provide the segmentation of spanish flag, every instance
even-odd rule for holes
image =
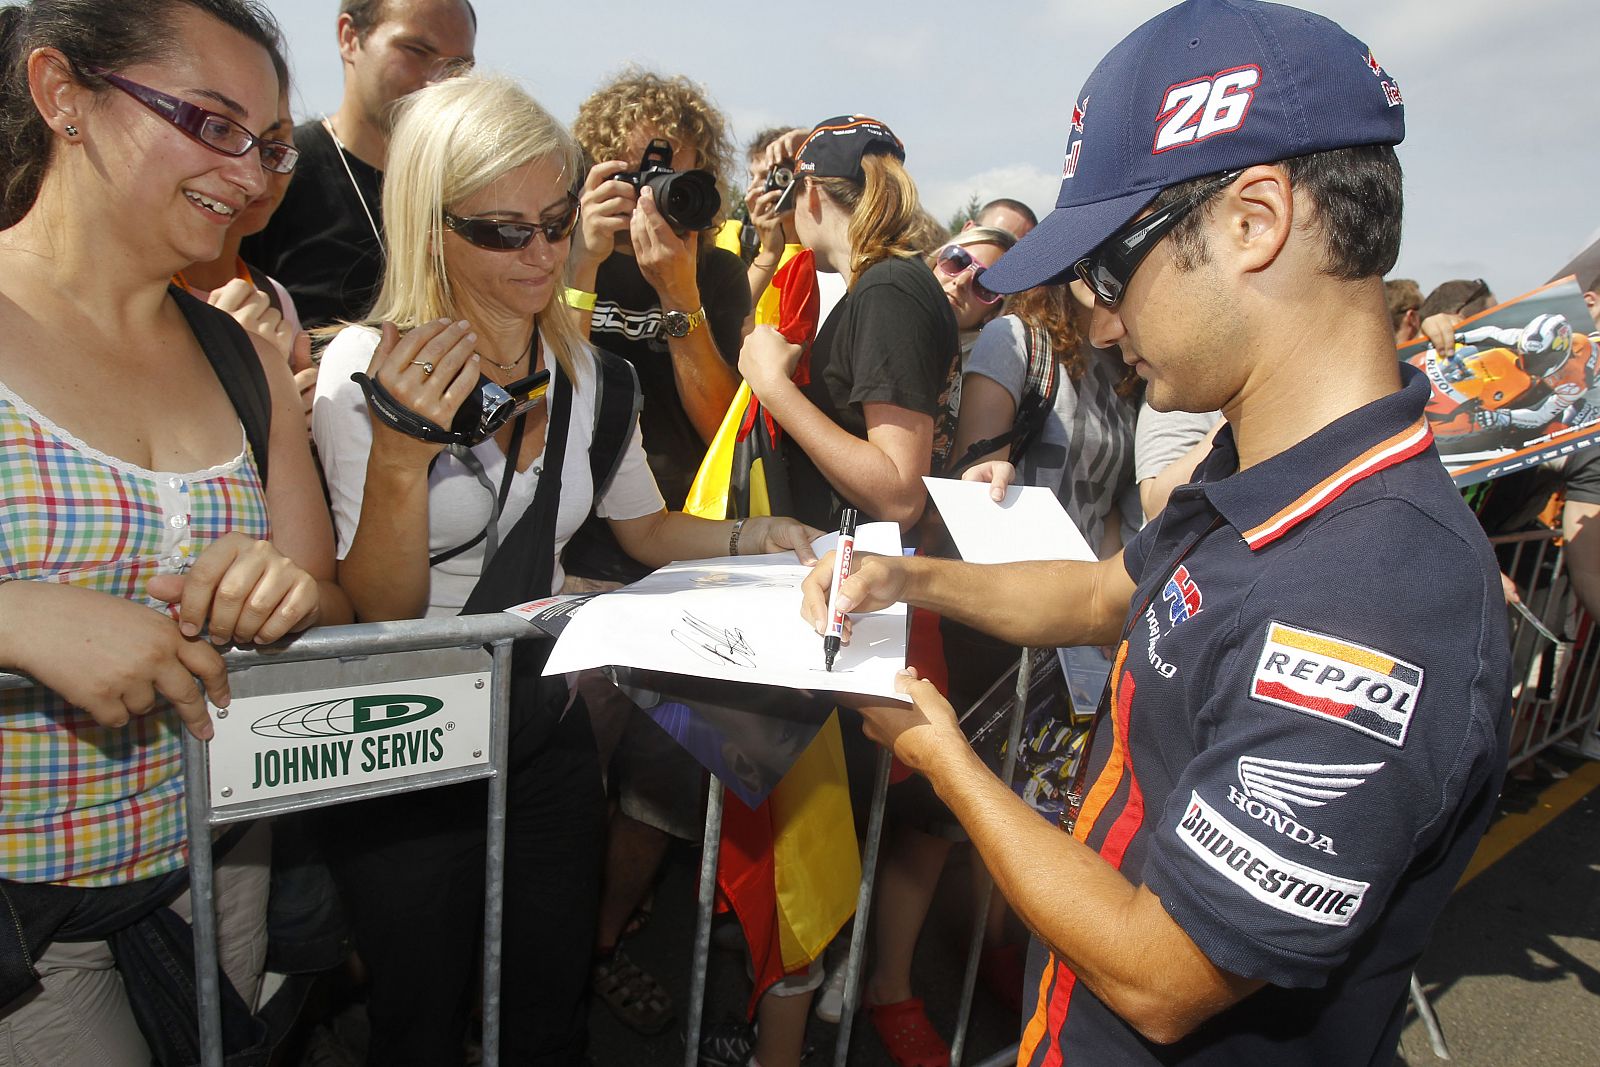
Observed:
[[[753,810],[726,789],[717,880],[724,900],[737,916],[749,943],[756,982],[749,1005],[751,1015],[765,990],[786,975],[806,969],[820,955],[854,911],[861,871],[837,712],[762,805]],[[716,519],[788,512],[788,485],[780,451],[782,430],[763,410],[746,385],[741,385],[702,463],[685,505],[685,512]],[[757,324],[775,326],[791,343],[809,346],[817,330],[820,306],[811,252],[791,246],[756,310]],[[796,381],[809,380],[809,349],[796,370]]]

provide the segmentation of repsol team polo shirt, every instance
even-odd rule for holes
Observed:
[[[1134,882],[1146,885],[1203,952],[1221,969],[1269,983],[1174,1046],[1154,1046],[1114,1015],[1055,955],[1035,946],[1020,1061],[1028,1067],[1117,1064],[1389,1064],[1397,1044],[1410,973],[1488,821],[1507,757],[1509,646],[1502,593],[1491,548],[1439,461],[1423,416],[1428,384],[1413,371],[1403,389],[1351,413],[1285,452],[1240,473],[1231,431],[1225,428],[1193,484],[1175,490],[1168,508],[1125,549],[1126,567],[1139,586],[1110,681],[1110,714],[1094,738],[1085,802],[1073,833]]]

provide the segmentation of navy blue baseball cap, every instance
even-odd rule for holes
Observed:
[[[1074,265],[1148,205],[1164,188],[1201,176],[1342,147],[1398,144],[1404,137],[1404,109],[1398,84],[1365,45],[1328,18],[1295,8],[1252,0],[1187,0],[1147,21],[1111,50],[1091,74],[1072,104],[1060,192],[1055,210],[985,273],[984,286],[1004,294],[1071,278]]]

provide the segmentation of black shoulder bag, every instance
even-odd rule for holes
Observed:
[[[573,386],[558,366],[552,368],[551,408],[541,477],[532,503],[488,559],[460,614],[466,615],[490,613],[553,593],[554,545],[563,467],[573,398]],[[635,422],[641,397],[633,367],[621,358],[596,349],[598,375],[594,427],[588,454],[596,501],[613,480]],[[542,693],[539,688],[540,675],[551,645],[548,641],[519,641],[513,664],[513,707],[534,710],[565,696],[551,687]]]

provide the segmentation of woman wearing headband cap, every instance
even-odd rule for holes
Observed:
[[[944,455],[936,455],[936,423],[945,412],[958,354],[958,324],[951,300],[928,264],[924,219],[915,185],[904,166],[905,151],[899,139],[880,121],[860,116],[844,116],[819,123],[805,138],[796,155],[795,177],[781,207],[793,206],[795,231],[814,256],[818,270],[842,274],[849,288],[818,331],[806,368],[795,374],[802,351],[769,327],[756,327],[742,348],[740,369],[755,395],[783,428],[792,446],[787,449],[795,514],[812,525],[836,529],[841,507],[855,507],[866,517],[897,522],[907,532],[921,520],[927,497],[922,477],[943,466]],[[939,1042],[918,1000],[873,1005],[873,1020],[899,1060],[908,1049],[900,1035],[910,1026],[920,1049]],[[784,1064],[795,1051],[773,1037],[778,1004],[763,1007],[757,1057],[763,1065]],[[792,142],[771,149],[779,158],[794,151]]]
[[[842,274],[850,288],[821,327],[812,348],[806,384],[792,381],[802,351],[770,328],[757,327],[743,346],[739,368],[767,411],[777,419],[795,446],[788,452],[797,518],[822,527],[836,526],[840,508],[852,505],[873,519],[895,521],[908,530],[921,518],[927,497],[921,479],[932,469],[934,427],[957,348],[957,327],[950,305],[912,236],[920,208],[916,186],[904,166],[905,148],[888,128],[870,117],[844,116],[818,124],[799,147],[791,197],[799,240],[813,252],[819,270]]]

